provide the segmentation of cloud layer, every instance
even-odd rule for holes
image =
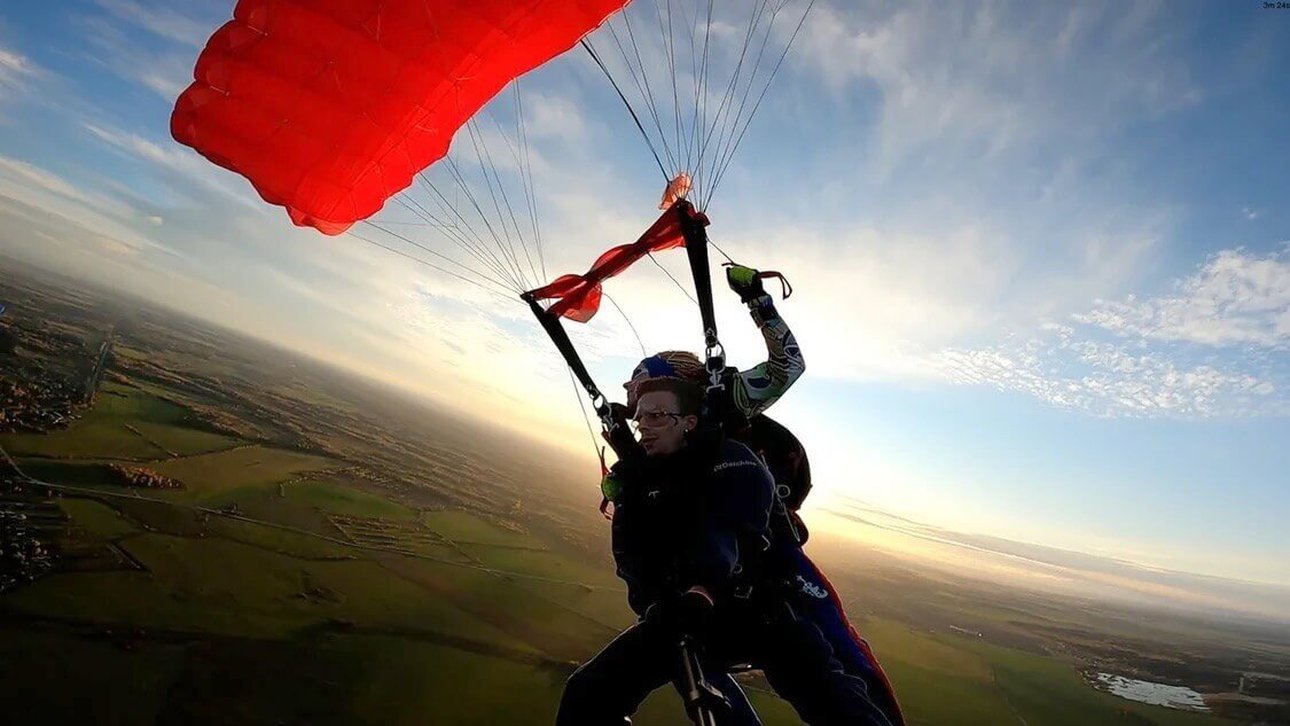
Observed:
[[[1072,315],[1063,322],[1045,324],[1031,334],[1014,336],[1003,343],[981,348],[949,348],[932,355],[932,363],[951,380],[1026,393],[1054,405],[1106,416],[1235,417],[1290,414],[1290,367],[1284,354],[1290,339],[1290,250],[1260,256],[1239,250],[1220,250],[1188,277],[1175,281],[1170,292],[1157,296],[1096,302],[1091,310]]]
[[[839,532],[881,548],[896,547],[895,555],[925,557],[923,564],[949,569],[953,574],[980,577],[1052,591],[1119,602],[1175,606],[1286,621],[1290,598],[1290,586],[1200,575],[1143,565],[1126,560],[991,536],[956,531],[897,516],[846,497],[829,509],[823,523],[828,529]]]

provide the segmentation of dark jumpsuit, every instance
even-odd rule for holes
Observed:
[[[887,726],[888,722],[870,700],[865,681],[846,672],[819,628],[796,613],[779,588],[760,587],[756,573],[766,553],[774,493],[770,472],[749,448],[731,440],[692,444],[677,455],[640,460],[631,472],[617,472],[625,481],[613,517],[613,550],[618,573],[627,585],[629,605],[642,616],[652,605],[698,585],[709,591],[715,602],[709,627],[702,635],[703,659],[710,673],[725,673],[734,663],[749,663],[763,671],[775,691],[793,705],[806,723]],[[647,617],[627,629],[568,679],[556,723],[562,726],[624,724],[649,693],[677,677],[679,637]]]
[[[866,683],[875,702],[879,703],[892,726],[902,726],[904,722],[893,688],[868,644],[851,624],[836,590],[799,544],[778,539],[774,548],[773,579],[788,583],[792,591],[788,599],[799,615],[814,622],[833,649],[835,656],[849,673],[861,677]],[[770,295],[763,295],[748,302],[751,317],[762,334],[767,350],[767,360],[752,368],[728,377],[729,396],[725,405],[737,416],[746,420],[764,412],[779,399],[805,372],[804,358],[793,333],[778,312]],[[722,722],[724,726],[758,726],[760,721],[735,680],[726,674],[710,673],[709,679],[735,707]],[[647,369],[640,367],[627,387],[648,377]]]

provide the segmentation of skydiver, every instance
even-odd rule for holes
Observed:
[[[847,672],[863,679],[893,726],[904,724],[892,687],[868,644],[851,625],[835,588],[802,549],[807,536],[805,525],[795,511],[783,507],[772,520],[772,546],[767,558],[771,564],[762,571],[767,583],[785,590],[796,612],[820,629]],[[771,296],[765,292],[759,272],[747,267],[734,265],[727,267],[727,282],[746,305],[767,346],[767,360],[748,370],[726,376],[727,399],[722,407],[730,414],[726,432],[738,439],[756,445],[755,437],[741,436],[740,427],[777,402],[805,371],[805,363],[795,337],[778,312]],[[675,378],[703,385],[708,377],[703,363],[692,352],[666,351],[641,360],[624,386],[627,392],[627,410],[635,410],[638,388],[646,381],[662,378]],[[724,723],[753,725],[760,723],[737,683],[725,673],[711,673],[708,680],[733,704]],[[784,460],[795,462],[800,470],[788,476],[809,479],[804,451],[791,451],[770,464],[777,479],[784,478]],[[785,437],[771,444],[800,449],[800,444],[787,432]],[[609,493],[618,485],[611,481],[604,489]]]
[[[774,482],[764,463],[747,446],[729,438],[695,436],[703,389],[679,378],[662,378],[637,385],[635,418],[643,454],[626,467],[615,465],[621,482],[612,523],[613,552],[618,572],[627,585],[629,606],[641,617],[567,680],[557,717],[557,726],[625,724],[650,692],[676,678],[679,642],[688,637],[703,645],[703,659],[714,673],[745,661],[762,670],[777,693],[791,703],[806,723],[889,726],[890,722],[869,699],[864,680],[846,673],[817,626],[796,615],[791,602],[779,588],[766,586],[758,573],[771,535],[770,516],[775,497]]]

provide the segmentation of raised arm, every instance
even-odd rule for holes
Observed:
[[[748,306],[752,319],[762,333],[767,349],[767,360],[750,369],[739,373],[733,382],[732,399],[736,408],[745,416],[749,417],[763,412],[782,396],[805,371],[804,359],[793,333],[778,313],[772,297],[766,293],[756,270],[735,265],[727,268],[727,279],[730,286]]]

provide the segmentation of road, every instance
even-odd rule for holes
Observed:
[[[83,403],[87,405],[92,403],[94,396],[101,381],[102,373],[115,341],[115,324],[108,331],[107,336],[101,345],[98,356],[92,369],[86,378],[84,399]]]

